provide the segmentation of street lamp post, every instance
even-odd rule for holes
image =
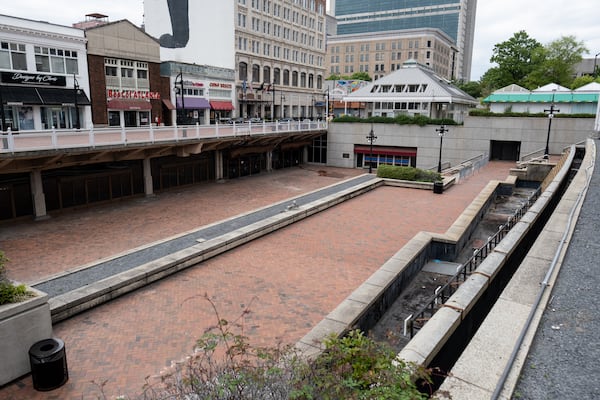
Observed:
[[[594,59],[593,76],[596,77],[597,77],[598,73],[597,75],[597,58],[600,54],[600,53],[596,53]]]
[[[371,129],[368,136],[365,138],[369,141],[370,145],[370,150],[369,169],[369,173],[372,173],[372,169],[373,149],[373,142],[378,138],[374,134],[373,128],[373,124],[371,124]]]
[[[75,76],[75,74],[73,74],[74,84],[74,102],[75,114],[76,120],[75,129],[80,129],[80,119],[78,107],[78,98],[80,91],[80,87],[77,80]]]
[[[437,131],[440,138],[439,156],[437,172],[441,174],[442,169],[442,165],[441,161],[442,157],[442,153],[443,137],[448,130],[444,125],[441,125],[439,129],[438,127],[436,130]]]
[[[544,160],[549,158],[549,141],[551,129],[551,123],[555,112],[560,112],[560,110],[553,108],[555,107],[554,102],[555,89],[554,91],[553,89],[552,102],[550,108],[551,109],[545,109],[544,112],[548,112],[548,129],[546,143],[544,156]]]
[[[280,99],[280,103],[281,111],[280,109],[281,114],[281,118],[283,118],[285,117],[284,108],[285,108],[284,105],[285,97],[283,91],[281,91]]]
[[[175,84],[175,92],[180,94],[181,98],[181,105],[180,110],[176,110],[177,117],[175,121],[179,124],[183,124],[184,115],[185,111],[184,94],[184,85],[182,71],[181,71],[176,75]]]

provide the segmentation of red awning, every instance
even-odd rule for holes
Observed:
[[[415,157],[417,154],[417,150],[413,148],[397,147],[390,147],[374,146],[372,150],[372,154],[381,155],[402,156]],[[370,146],[355,145],[354,149],[354,153],[367,154],[371,154],[371,150]]]
[[[163,104],[167,107],[167,109],[171,110],[175,110],[176,109],[172,102],[168,99],[162,99]]]
[[[234,109],[233,104],[229,101],[212,101],[211,99],[210,103],[211,109],[215,110],[224,111],[230,111]]]
[[[145,100],[125,99],[113,99],[108,101],[107,107],[108,109],[127,110],[152,110],[151,102]]]

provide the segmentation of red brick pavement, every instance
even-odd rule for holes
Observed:
[[[152,376],[190,352],[195,341],[216,319],[202,294],[208,293],[224,319],[235,320],[250,302],[251,313],[244,318],[244,331],[254,344],[295,343],[420,230],[444,232],[491,179],[504,179],[513,163],[493,162],[468,179],[438,195],[425,190],[384,187],[351,200],[168,278],[53,326],[55,335],[64,340],[69,364],[69,381],[62,387],[51,392],[34,392],[28,376],[0,389],[0,397],[10,399],[97,399],[101,393],[96,384],[106,381],[104,391],[108,398],[121,394],[133,395],[139,392],[147,376]],[[18,223],[0,232],[0,246],[12,260],[8,268],[12,277],[28,281],[176,234],[330,184],[362,172],[355,170],[324,168],[328,176],[322,176],[315,170],[292,169],[224,183],[209,184],[162,194],[156,198],[131,201],[68,213],[42,222]]]

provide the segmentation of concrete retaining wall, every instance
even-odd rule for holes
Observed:
[[[541,232],[511,280],[467,347],[455,364],[435,397],[439,399],[489,399],[495,391],[499,381],[520,335],[526,325],[541,289],[541,285],[554,259],[556,252],[560,249],[560,256],[557,260],[557,266],[547,283],[552,287],[560,270],[565,251],[561,250],[561,238],[565,236],[568,243],[576,223],[568,224],[569,215],[575,207],[577,216],[582,203],[577,203],[579,196],[587,190],[586,170],[594,163],[596,151],[594,141],[588,140],[586,144],[586,153],[580,168],[546,224],[546,228]],[[550,292],[548,289],[542,296],[523,341],[520,345],[514,364],[508,371],[506,382],[500,386],[500,398],[511,398],[537,327],[550,299]],[[546,194],[555,186],[550,184]]]
[[[449,132],[443,137],[442,162],[454,166],[479,155],[490,153],[491,141],[512,141],[520,143],[520,154],[524,155],[544,149],[548,132],[548,119],[541,117],[467,117],[462,126],[448,126]],[[440,141],[434,124],[421,127],[414,125],[374,124],[373,129],[377,137],[375,146],[396,146],[417,148],[417,168],[429,169],[437,165],[439,159]],[[372,126],[366,123],[330,123],[328,129],[328,148],[327,155],[328,165],[339,167],[352,168],[356,167],[354,145],[365,145],[367,136]],[[562,154],[563,150],[572,144],[581,142],[594,135],[594,118],[553,118],[549,145],[550,154]],[[348,154],[348,158],[344,158],[343,154]]]
[[[311,357],[320,353],[324,348],[323,342],[331,334],[341,336],[353,329],[370,330],[379,320],[427,262],[432,259],[453,260],[468,242],[471,235],[494,200],[497,189],[505,183],[498,181],[491,181],[479,194],[444,234],[421,232],[414,237],[349,296],[313,329],[295,345],[304,355]]]

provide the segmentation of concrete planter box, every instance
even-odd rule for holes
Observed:
[[[52,324],[47,294],[32,288],[27,289],[37,295],[20,303],[0,305],[0,356],[2,360],[0,364],[0,387],[30,372],[29,350],[32,345],[40,340],[52,337]]]

